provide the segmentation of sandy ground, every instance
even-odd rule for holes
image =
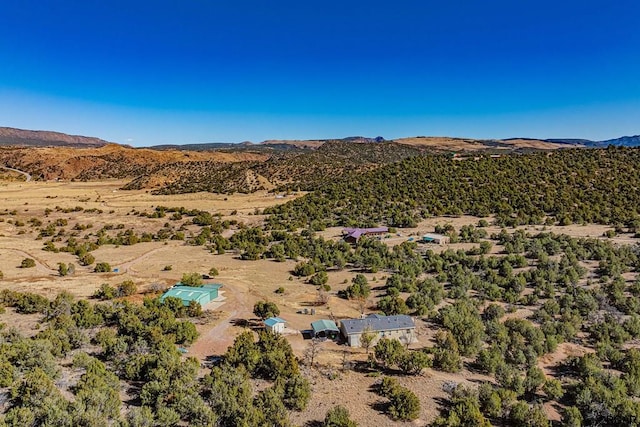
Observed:
[[[291,275],[296,262],[291,260],[280,263],[271,260],[243,261],[234,252],[216,256],[202,247],[190,246],[181,241],[139,243],[131,246],[104,246],[92,252],[98,262],[107,262],[119,272],[93,273],[92,268],[79,266],[76,257],[64,252],[57,253],[42,251],[43,240],[38,240],[38,231],[28,221],[36,217],[45,223],[61,219],[68,220],[67,235],[77,224],[93,226],[77,233],[81,236],[96,231],[106,224],[119,224],[139,230],[156,230],[168,221],[175,229],[184,224],[186,233],[197,232],[197,227],[188,225],[189,218],[174,222],[167,218],[154,219],[137,216],[134,212],[150,212],[157,206],[196,208],[230,217],[246,223],[257,223],[263,218],[254,211],[290,200],[265,193],[226,196],[203,193],[169,196],[155,196],[143,191],[119,191],[122,181],[100,182],[0,182],[0,270],[4,275],[0,288],[36,292],[50,297],[63,290],[68,291],[80,298],[89,298],[102,283],[117,284],[129,279],[135,281],[141,294],[155,284],[169,286],[179,280],[184,272],[206,273],[215,266],[220,274],[213,281],[223,284],[223,301],[211,307],[212,313],[196,325],[201,336],[189,349],[189,354],[205,361],[209,356],[222,354],[244,328],[242,324],[249,321],[259,324],[251,312],[257,300],[269,300],[277,304],[290,332],[287,337],[297,355],[302,359],[308,344],[299,332],[310,328],[310,322],[324,318],[341,319],[360,315],[357,303],[337,298],[337,292],[346,287],[356,271],[329,271],[330,298],[326,305],[316,306],[317,294],[316,288]],[[305,368],[314,390],[309,409],[292,415],[295,423],[321,420],[328,409],[337,404],[346,404],[360,425],[390,426],[395,424],[379,410],[380,398],[369,389],[378,379],[351,371],[341,371],[343,357],[352,362],[366,360],[364,351],[326,342],[319,358],[320,368]],[[420,397],[423,409],[419,420],[413,425],[422,425],[435,419],[441,398],[446,397],[441,385],[446,381],[476,383],[489,378],[467,371],[453,375],[428,370],[422,377],[397,377]],[[415,229],[400,229],[400,235],[382,241],[393,245],[434,230],[435,225],[450,223],[457,229],[466,224],[478,224],[478,218],[462,216],[424,219]],[[545,230],[577,236],[599,237],[611,227],[574,225],[566,227],[533,226],[521,227],[533,234]],[[21,316],[8,309],[0,317],[0,321],[32,334],[39,328],[38,316]],[[562,343],[556,353],[541,359],[541,367],[550,374],[550,367],[585,349]],[[388,273],[365,274],[375,291],[370,301],[373,306]],[[420,322],[418,329],[419,347],[429,343],[434,331],[429,325]],[[58,262],[75,263],[77,270],[74,276],[60,277],[57,273]],[[433,250],[466,249],[476,245],[466,244],[429,245]],[[327,238],[340,239],[341,228],[332,228],[319,233]],[[99,209],[103,212],[58,212],[55,207],[67,208]],[[25,257],[35,259],[36,267],[18,268]],[[612,239],[620,243],[635,242],[629,235]],[[500,227],[488,226],[488,234],[500,232]],[[519,310],[514,316],[529,316],[529,310]],[[43,217],[46,207],[53,210],[49,217]],[[284,295],[274,293],[280,286],[285,289]],[[310,309],[315,308],[315,315],[302,314]]]

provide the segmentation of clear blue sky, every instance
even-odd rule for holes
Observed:
[[[393,137],[427,135],[504,138],[513,136],[606,139],[640,132],[640,3],[636,0],[558,0],[340,1],[238,0],[130,1],[112,0],[20,0],[0,4],[0,126],[50,130],[87,135],[139,146],[165,143],[328,138],[356,135]]]

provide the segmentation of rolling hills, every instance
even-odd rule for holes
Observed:
[[[3,127],[0,131],[0,165],[14,168],[31,174],[35,180],[92,180],[116,178],[130,180],[122,189],[148,189],[157,194],[171,194],[204,191],[219,193],[250,192],[263,189],[275,191],[296,189],[311,190],[349,174],[358,174],[410,158],[438,154],[454,155],[458,158],[555,150],[571,148],[599,148],[611,145],[630,146],[640,145],[640,136],[633,136],[604,141],[592,141],[580,139],[542,139],[520,138],[479,140],[470,138],[438,137],[421,136],[386,140],[382,137],[371,138],[358,136],[329,140],[268,140],[257,144],[246,142],[238,144],[224,143],[210,143],[179,145],[164,145],[147,148],[135,148],[107,142],[98,138],[69,135],[56,132],[32,131]]]

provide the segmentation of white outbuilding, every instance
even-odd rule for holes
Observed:
[[[269,318],[264,321],[265,327],[266,330],[270,332],[277,333],[283,333],[284,331],[286,321],[278,317],[272,317],[270,318]]]

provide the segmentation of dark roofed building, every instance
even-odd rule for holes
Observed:
[[[409,344],[417,341],[415,333],[415,322],[411,317],[406,315],[384,316],[376,314],[371,314],[364,318],[360,319],[347,319],[341,321],[341,331],[350,346],[355,347],[360,347],[360,337],[366,331],[376,334],[374,342],[381,338],[394,338],[398,339],[405,344]]]
[[[374,236],[383,235],[388,233],[388,227],[376,227],[374,228],[347,228],[343,229],[343,237],[346,242],[353,243],[357,243],[361,236]]]

